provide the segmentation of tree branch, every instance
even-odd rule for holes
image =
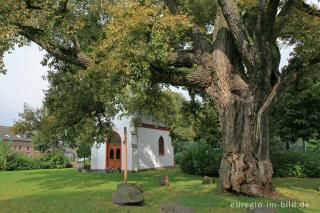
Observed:
[[[209,82],[210,76],[203,72],[203,70],[199,67],[196,71],[189,73],[184,72],[180,71],[168,71],[161,69],[157,68],[153,66],[151,70],[152,75],[151,80],[158,83],[162,83],[169,84],[173,86],[180,86],[197,87],[201,88],[206,87],[206,86]]]
[[[212,48],[212,43],[208,37],[206,36],[206,32],[203,32],[203,31],[199,25],[198,25],[189,18],[189,20],[192,24],[193,25],[188,32],[189,37],[192,39],[193,44],[193,48],[196,50],[202,50],[200,51],[211,53],[213,49]],[[179,12],[178,7],[178,2],[175,0],[163,0],[165,4],[168,8],[169,10],[172,14],[176,14]]]
[[[254,51],[254,44],[251,38],[250,38],[244,25],[241,21],[234,0],[219,0],[219,3],[221,7],[224,16],[232,34],[235,40],[236,45],[240,54],[241,54],[243,61],[249,70],[252,66],[253,68],[256,63],[256,59],[254,57]]]
[[[60,60],[62,60],[81,67],[85,70],[91,63],[90,59],[78,50],[77,47],[73,48],[66,48],[52,41],[45,41],[45,40],[41,38],[43,33],[43,31],[27,26],[18,26],[20,29],[20,35],[21,35],[34,42],[44,49],[51,55],[55,57]]]
[[[279,0],[261,0],[259,1],[258,12],[259,10],[258,15],[257,20],[258,18],[256,29],[257,33],[267,36],[266,40],[267,39],[270,39],[272,35],[272,32],[275,20],[276,19],[277,9],[279,5]]]
[[[196,64],[198,64],[196,59],[196,55],[194,53],[188,52],[174,52],[176,53],[171,53],[168,58],[170,65],[172,65],[176,67],[184,67],[191,68]]]

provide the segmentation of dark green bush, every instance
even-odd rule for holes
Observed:
[[[284,152],[278,151],[276,152],[272,152],[270,156],[271,156],[271,161],[273,165],[274,177],[320,177],[320,151],[304,151],[288,152]]]
[[[185,172],[193,174],[198,174],[202,175],[203,174],[211,176],[217,176],[218,174],[221,158],[221,152],[216,152],[212,146],[207,144],[197,143],[192,146],[188,147],[188,149],[182,154],[181,159],[179,164],[180,164],[181,169]]]
[[[308,151],[285,152],[277,150],[270,153],[274,173],[273,176],[276,177],[320,177],[320,151],[312,150]],[[210,145],[198,143],[191,146],[182,154],[178,153],[176,154],[175,159],[180,166],[181,169],[186,173],[203,175],[203,174],[211,176],[217,176],[219,169],[221,160],[222,152],[215,151]],[[195,167],[195,161],[197,161],[198,167]]]
[[[177,163],[175,164],[179,164],[180,165],[182,160],[183,154],[182,152],[179,152],[174,155],[174,161]]]

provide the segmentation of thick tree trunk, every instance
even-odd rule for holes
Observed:
[[[227,25],[222,15],[216,19],[215,26],[217,30],[213,53],[203,64],[203,68],[213,73],[211,83],[207,85],[206,92],[212,97],[216,104],[220,115],[220,123],[222,131],[223,155],[219,172],[220,178],[219,191],[241,193],[252,196],[263,197],[272,197],[276,195],[275,187],[272,181],[273,170],[269,155],[269,109],[274,96],[276,87],[270,84],[266,73],[270,73],[274,70],[271,63],[265,63],[257,70],[246,70]],[[260,73],[265,73],[261,78]]]
[[[221,121],[223,140],[223,155],[220,167],[220,183],[219,190],[246,194],[251,196],[264,197],[270,197],[275,196],[275,188],[272,179],[273,170],[269,155],[269,133],[268,126],[269,116],[268,111],[265,111],[261,117],[260,125],[259,123],[258,125],[259,115],[254,99],[250,100],[238,101],[231,101],[229,105],[224,109],[221,117]]]

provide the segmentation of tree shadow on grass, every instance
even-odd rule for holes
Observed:
[[[183,205],[190,206],[197,212],[246,212],[246,208],[230,208],[230,203],[258,203],[275,202],[275,200],[263,198],[253,198],[243,195],[225,194],[220,194],[216,192],[216,188],[218,181],[213,185],[202,185],[201,182],[202,177],[187,174],[180,172],[175,172],[165,171],[155,172],[129,173],[128,178],[129,182],[137,182],[142,184],[144,188],[144,196],[146,200],[142,206],[119,206],[111,203],[112,194],[115,189],[117,184],[123,182],[123,174],[93,173],[79,173],[72,169],[66,169],[62,170],[49,170],[21,172],[21,176],[16,180],[12,184],[23,184],[27,187],[29,183],[34,185],[41,190],[33,192],[30,192],[0,201],[0,212],[86,212],[158,212],[162,203],[170,201]],[[170,187],[159,187],[158,180],[161,175],[169,175]],[[298,213],[303,212],[301,209],[278,209],[282,212],[294,212]],[[279,184],[283,187],[283,183],[281,179]]]
[[[115,188],[117,184],[123,182],[123,174],[116,174],[93,172],[82,173],[78,172],[74,169],[64,169],[62,170],[43,170],[38,172],[36,171],[30,172],[16,180],[17,184],[24,183],[30,183],[35,184],[39,187],[45,189],[51,190],[64,188],[69,186],[73,188],[81,189],[94,187],[98,187],[101,185],[107,185],[111,187]],[[128,182],[136,182],[142,184],[145,190],[151,190],[158,187],[158,179],[163,175],[168,175],[170,183],[174,184],[178,182],[182,182],[187,183],[196,180],[201,180],[201,177],[192,175],[185,174],[181,172],[174,173],[170,172],[166,173],[162,171],[161,173],[154,173],[150,174],[146,173],[128,173]]]
[[[113,189],[86,190],[67,192],[59,190],[38,194],[24,195],[4,200],[0,200],[0,212],[5,212],[9,213],[18,212],[38,212],[36,213],[66,212],[70,213],[95,212],[99,213],[106,212],[123,212],[142,213],[159,212],[161,205],[165,202],[174,202],[181,205],[189,206],[196,212],[212,212],[219,213],[246,212],[246,207],[237,207],[231,208],[230,203],[266,203],[268,199],[251,198],[243,195],[219,194],[214,192],[202,193],[195,191],[197,187],[196,184],[193,189],[188,187],[185,192],[180,192],[176,190],[153,190],[148,193],[144,193],[145,201],[143,205],[139,206],[122,206],[116,205],[111,202]],[[286,209],[278,208],[280,212],[289,213],[300,213],[304,211],[298,209]]]
[[[20,178],[11,182],[14,184],[23,184],[28,187],[28,183],[35,185],[41,190],[34,195],[20,195],[13,198],[0,201],[0,212],[148,212],[159,211],[160,205],[165,202],[172,201],[182,205],[191,206],[197,212],[246,212],[245,208],[231,209],[229,203],[264,202],[275,202],[275,200],[263,198],[252,198],[247,196],[223,193],[225,194],[220,194],[216,192],[216,185],[219,183],[218,178],[214,185],[201,185],[202,177],[183,173],[166,171],[154,172],[129,173],[128,178],[129,182],[137,182],[143,185],[146,200],[142,206],[134,207],[136,206],[124,207],[115,205],[111,203],[112,192],[115,190],[117,184],[123,182],[123,174],[93,173],[80,173],[75,171],[75,169],[65,169],[61,170],[48,170],[21,172]],[[277,186],[287,188],[296,187],[294,180],[280,179],[275,181]],[[161,175],[169,175],[170,187],[159,187],[158,180]],[[279,208],[280,212],[295,212],[297,213],[304,212],[300,209],[285,209]],[[20,206],[25,206],[26,210],[18,211]],[[305,184],[310,185],[307,179]],[[51,207],[56,205],[56,208]]]

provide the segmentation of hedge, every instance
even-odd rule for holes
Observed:
[[[273,177],[320,177],[320,151],[303,151],[289,152],[281,151],[271,152],[270,154],[274,172]],[[175,157],[175,161],[179,164],[182,170],[187,173],[193,174],[214,176],[218,176],[222,153],[221,151],[219,152],[215,151],[210,145],[204,144],[195,144],[188,148],[185,152],[181,153],[176,153]]]

